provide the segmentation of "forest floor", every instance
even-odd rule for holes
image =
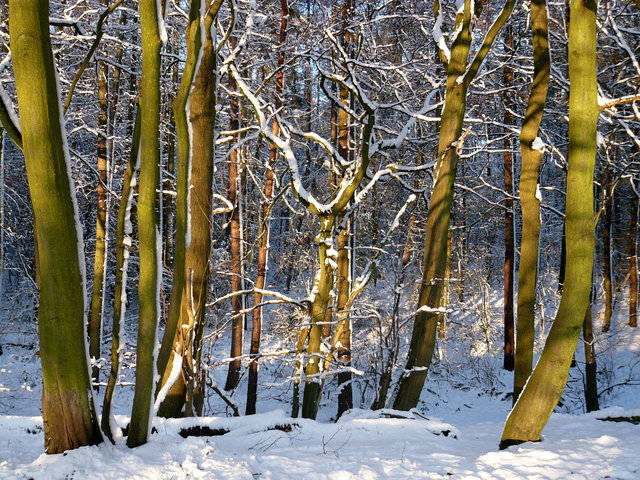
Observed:
[[[318,422],[289,417],[291,398],[290,366],[276,357],[261,364],[258,416],[232,417],[222,401],[213,394],[208,400],[204,418],[171,420],[156,418],[149,444],[133,449],[126,448],[121,437],[117,443],[82,448],[59,455],[43,454],[43,434],[40,413],[41,385],[35,328],[5,322],[0,330],[3,352],[0,356],[0,479],[205,479],[252,480],[443,479],[620,479],[637,480],[640,476],[640,424],[599,420],[606,417],[640,417],[640,329],[630,329],[621,323],[610,336],[599,335],[599,385],[602,411],[585,414],[583,406],[581,348],[576,352],[577,366],[573,369],[561,404],[543,431],[543,441],[497,450],[501,432],[512,402],[509,397],[511,374],[501,369],[500,340],[494,339],[490,350],[482,350],[485,336],[479,331],[472,343],[462,330],[463,319],[451,323],[450,341],[440,346],[418,409],[414,412],[369,411],[372,387],[364,387],[366,378],[355,385],[355,408],[336,422],[331,418],[335,413],[335,385],[328,381]],[[133,390],[133,352],[130,346],[115,406],[119,425],[127,424]],[[214,435],[181,437],[180,431],[197,426]],[[222,384],[227,365],[216,366],[212,378]],[[273,340],[268,331],[264,340],[272,351],[286,346]],[[245,391],[242,386],[231,400],[243,407]],[[215,356],[223,359],[226,342],[224,338]]]
[[[156,419],[156,431],[148,444],[134,449],[106,444],[74,450],[61,455],[42,454],[43,437],[41,417],[0,416],[0,478],[14,479],[217,479],[240,480],[330,479],[335,480],[358,479],[528,479],[622,479],[635,480],[640,477],[640,457],[638,453],[639,424],[599,421],[594,414],[575,415],[554,414],[545,430],[543,442],[526,444],[499,451],[497,445],[503,422],[495,418],[505,414],[507,407],[504,402],[494,401],[485,403],[482,414],[476,411],[474,423],[449,424],[419,416],[412,418],[382,418],[379,412],[355,410],[335,424],[290,418],[280,410],[249,417],[168,420]],[[183,428],[199,425],[229,432],[224,435],[182,438],[179,433]],[[634,411],[612,408],[598,412],[597,417],[640,415],[640,409]]]

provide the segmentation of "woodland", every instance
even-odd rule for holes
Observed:
[[[46,453],[55,454],[90,445],[143,446],[168,419],[259,416],[275,407],[286,411],[275,428],[287,432],[308,420],[337,421],[361,411],[398,419],[430,416],[430,400],[472,390],[508,405],[501,432],[489,441],[495,450],[540,440],[552,412],[584,413],[615,405],[621,391],[634,400],[621,406],[639,409],[640,341],[638,334],[638,217],[640,189],[640,2],[636,0],[419,1],[415,0],[0,0],[0,358],[31,359]],[[0,389],[0,414],[13,415],[8,407],[24,386]],[[623,411],[618,421],[638,424],[640,416]]]

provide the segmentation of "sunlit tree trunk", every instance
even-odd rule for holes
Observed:
[[[135,124],[131,146],[131,150],[128,164],[124,174],[115,235],[116,261],[112,325],[111,365],[103,402],[101,424],[104,433],[113,443],[116,427],[112,412],[112,405],[120,367],[125,346],[124,338],[124,324],[127,298],[126,291],[127,282],[128,262],[132,240],[131,210],[133,205],[138,163],[140,123],[140,116],[138,111],[135,115]]]
[[[445,103],[441,117],[439,145],[434,174],[434,186],[431,193],[429,210],[426,222],[422,281],[406,367],[400,382],[394,405],[395,409],[406,410],[416,407],[420,397],[435,348],[438,311],[442,304],[447,260],[447,250],[454,182],[456,174],[468,88],[479,69],[495,38],[513,9],[515,1],[507,1],[497,19],[488,32],[480,49],[469,66],[467,62],[471,45],[471,31],[472,9],[471,0],[465,0],[464,5],[457,15],[455,28],[460,30],[453,42],[447,73]]]
[[[335,219],[335,215],[325,215],[320,218],[320,232],[316,238],[318,246],[318,268],[314,285],[314,295],[310,310],[310,325],[308,334],[307,361],[305,368],[305,386],[303,398],[302,414],[303,418],[315,418],[318,411],[322,386],[321,369],[323,363],[323,356],[321,352],[322,324],[325,320],[330,298],[330,294],[334,280],[335,249],[331,248],[333,244],[332,235]]]
[[[523,442],[540,440],[541,432],[557,403],[565,387],[569,369],[589,302],[594,250],[593,176],[596,151],[596,130],[598,114],[596,69],[596,1],[571,0],[569,36],[569,78],[571,85],[569,104],[569,147],[566,204],[566,233],[567,255],[566,278],[560,305],[540,359],[508,418],[503,433],[501,443],[502,448]]]
[[[76,447],[98,443],[102,440],[90,381],[86,337],[83,245],[73,187],[60,107],[60,100],[49,34],[48,2],[41,0],[10,0],[9,5],[9,31],[19,108],[21,113],[22,138],[28,181],[35,219],[35,241],[39,249],[38,268],[40,279],[40,299],[38,311],[38,322],[43,381],[42,413],[44,424],[45,449],[47,453],[59,453]]]
[[[97,69],[98,109],[97,167],[98,177],[96,212],[95,252],[93,266],[93,281],[89,320],[89,354],[93,362],[97,362],[101,356],[102,322],[104,307],[104,287],[106,270],[107,232],[107,194],[106,190],[108,161],[107,139],[108,121],[108,67],[103,61],[99,61]],[[98,382],[100,369],[98,364],[94,363],[92,367],[92,378],[94,383]],[[107,3],[103,0],[103,4]]]
[[[191,22],[188,34],[196,59],[197,72],[187,71],[181,89],[186,85],[187,103],[175,102],[176,125],[189,121],[191,134],[183,141],[178,142],[181,149],[179,153],[180,175],[177,182],[188,185],[180,190],[188,196],[178,199],[178,204],[187,211],[183,212],[186,224],[185,235],[180,242],[176,238],[176,248],[184,248],[184,272],[176,278],[182,278],[182,291],[178,298],[172,296],[172,301],[180,301],[177,328],[166,333],[173,336],[170,353],[168,361],[163,365],[161,386],[165,389],[167,382],[174,382],[159,410],[162,416],[180,416],[184,406],[186,415],[200,414],[203,400],[202,377],[200,370],[201,351],[209,277],[209,259],[211,251],[213,156],[215,109],[216,66],[211,26],[222,2],[215,2],[201,18],[200,0],[193,0],[191,7]],[[204,42],[199,41],[204,31]],[[185,117],[178,122],[179,115]]]
[[[254,309],[252,315],[251,345],[250,349],[251,361],[249,367],[246,413],[248,415],[256,413],[258,374],[258,356],[260,349],[262,322],[262,308],[258,305],[262,304],[263,296],[259,290],[263,290],[266,285],[266,278],[268,263],[270,224],[270,213],[273,198],[275,175],[275,163],[277,156],[277,148],[271,144],[269,152],[269,158],[265,174],[265,183],[259,231],[259,249],[257,263],[257,275],[255,283],[256,292],[254,296]],[[284,49],[286,42],[288,15],[288,0],[280,0],[281,16],[279,36],[279,44],[280,50],[278,56],[277,67],[279,71],[276,76],[275,95],[275,110],[279,111],[283,105],[282,96],[284,88],[284,73],[282,69],[284,65],[285,55]],[[274,135],[278,136],[280,132],[278,122],[274,120],[272,130]]]
[[[173,108],[178,148],[176,179],[176,193],[175,236],[172,285],[168,314],[158,358],[158,371],[162,378],[157,386],[158,390],[167,383],[173,369],[173,358],[177,347],[180,351],[183,345],[176,345],[180,322],[182,299],[186,284],[185,261],[188,229],[190,168],[191,154],[191,142],[187,109],[190,93],[195,77],[201,47],[200,0],[191,0],[186,42],[187,54],[186,61],[180,85],[173,103]],[[185,395],[184,380],[178,380],[167,394],[158,411],[159,416],[170,417],[177,417],[181,415]]]
[[[352,223],[352,219],[345,219],[344,215],[340,215],[337,220],[338,224],[343,226],[338,233],[337,244],[336,295],[336,312],[338,320],[334,344],[338,373],[338,417],[353,407],[353,399],[350,368],[351,364],[351,341],[352,329],[350,313],[346,307],[351,291],[351,257],[353,253],[349,247]],[[345,109],[339,107],[337,117],[338,153],[344,160],[352,161],[352,156],[350,148],[351,136],[350,119]],[[347,52],[352,49],[354,40],[353,35],[349,30],[349,19],[353,14],[351,0],[344,0],[341,9],[342,31],[342,43]],[[340,102],[347,107],[351,106],[351,97],[346,86],[340,85],[339,90]]]
[[[546,0],[531,0],[531,13],[534,73],[528,104],[520,136],[520,149],[522,160],[520,179],[520,198],[522,217],[522,225],[518,279],[517,324],[513,398],[515,403],[531,372],[532,366],[535,327],[535,296],[537,279],[539,240],[541,224],[540,215],[540,195],[538,186],[540,166],[544,152],[542,146],[533,144],[537,138],[548,91],[550,75],[550,62],[548,42],[548,24]]]
[[[159,4],[156,0],[139,0],[142,47],[142,72],[140,86],[140,111],[141,119],[140,142],[140,180],[138,204],[138,223],[140,258],[140,267],[138,293],[139,301],[139,313],[137,343],[136,382],[127,446],[134,447],[146,443],[152,427],[154,393],[156,369],[156,361],[154,351],[157,340],[157,326],[160,313],[159,297],[160,281],[160,258],[158,246],[161,236],[159,229],[159,183],[160,147],[159,143],[160,113],[160,51],[162,47]]]
[[[240,218],[239,188],[240,180],[239,169],[240,163],[238,149],[233,147],[239,142],[236,134],[231,142],[232,150],[229,155],[228,180],[228,191],[227,198],[234,207],[229,223],[230,241],[230,258],[231,292],[238,293],[242,288],[241,242],[242,240]],[[235,389],[239,380],[241,365],[241,359],[243,344],[244,315],[240,313],[243,307],[242,295],[236,295],[231,298],[232,327],[230,362],[225,386],[225,390]],[[240,123],[240,110],[238,97],[233,94],[237,89],[234,78],[229,76],[230,104],[230,131],[238,130]],[[235,38],[232,38],[230,43],[233,48],[235,45]]]

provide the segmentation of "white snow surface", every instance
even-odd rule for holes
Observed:
[[[559,406],[542,432],[543,441],[498,450],[501,432],[511,406],[510,391],[513,375],[501,369],[501,332],[497,321],[488,339],[479,325],[476,309],[479,293],[460,304],[455,303],[447,321],[447,337],[440,342],[416,412],[353,410],[334,423],[337,390],[329,375],[326,379],[318,421],[290,418],[291,378],[295,357],[285,362],[280,354],[261,358],[258,415],[227,418],[231,412],[213,391],[206,400],[205,417],[173,420],[154,419],[154,430],[147,444],[132,450],[119,435],[115,443],[80,448],[61,455],[44,455],[42,421],[39,415],[42,390],[34,327],[28,330],[22,318],[4,318],[0,363],[0,479],[195,479],[248,480],[437,479],[492,480],[595,479],[640,479],[640,458],[637,440],[640,435],[640,424],[597,420],[606,417],[640,417],[640,390],[637,367],[640,356],[640,329],[625,326],[626,310],[618,312],[613,332],[602,335],[599,320],[595,324],[602,411],[583,414],[583,353],[581,341],[576,354],[577,366],[571,369],[569,382]],[[128,344],[113,410],[118,425],[126,425],[134,391],[132,362],[133,346]],[[365,361],[352,365],[355,406],[370,407],[373,398],[362,393],[363,382],[370,374]],[[220,342],[213,354],[219,366],[209,365],[208,373],[218,386],[226,377],[227,342]],[[290,351],[290,344],[267,323],[263,333],[265,352]],[[223,435],[181,438],[180,429],[198,426],[229,431]],[[375,344],[375,337],[362,337],[355,327],[352,345],[357,353]],[[493,319],[503,311],[500,294],[490,294],[488,306]],[[246,391],[243,385],[230,398],[243,410]],[[405,311],[413,315],[416,305],[408,303]],[[129,338],[135,338],[133,324],[129,321]],[[593,317],[597,319],[602,308],[598,303]]]
[[[544,153],[546,147],[544,143],[540,137],[536,137],[532,143],[531,145],[531,149],[541,151],[539,152]]]
[[[553,414],[541,443],[528,443],[501,451],[496,448],[503,423],[494,419],[455,427],[441,421],[403,412],[353,410],[336,423],[326,423],[290,418],[281,411],[236,418],[206,418],[155,421],[158,433],[152,435],[148,444],[131,450],[125,446],[105,444],[77,449],[60,455],[41,454],[43,441],[41,417],[0,416],[0,479],[52,479],[75,478],[110,479],[223,479],[227,480],[346,479],[597,479],[603,478],[636,479],[640,476],[640,458],[637,453],[638,425],[599,421],[594,414],[577,415]],[[229,430],[226,435],[181,438],[178,431],[194,425]],[[598,417],[639,414],[640,410],[633,412],[613,408],[598,412]],[[289,432],[273,428],[284,425],[292,426]],[[504,411],[507,404],[498,404],[498,410]]]

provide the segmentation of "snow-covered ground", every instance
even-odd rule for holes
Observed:
[[[133,449],[120,445],[104,445],[80,448],[62,455],[41,454],[43,441],[40,417],[0,416],[0,477],[14,479],[195,479],[199,478],[236,480],[333,479],[506,479],[640,479],[639,425],[599,421],[593,414],[583,415],[554,414],[546,429],[543,442],[512,447],[501,452],[496,448],[502,424],[493,420],[456,426],[418,416],[411,418],[382,418],[376,413],[357,409],[335,424],[288,418],[281,410],[249,417],[199,419],[199,424],[230,431],[222,436],[181,438],[180,429],[194,424],[194,420],[157,420],[157,432],[146,445]],[[597,416],[639,415],[640,411],[625,411],[614,408],[600,412]],[[494,409],[505,412],[505,404],[496,401]]]
[[[213,394],[207,401],[206,417],[199,419],[155,420],[156,431],[146,445],[131,450],[122,443],[81,448],[61,455],[44,455],[42,421],[39,416],[41,389],[35,330],[18,323],[4,321],[1,328],[3,352],[0,356],[0,479],[223,479],[236,480],[337,479],[564,479],[640,479],[640,425],[627,422],[600,421],[605,417],[640,417],[640,329],[628,328],[621,315],[612,334],[598,334],[597,345],[602,411],[584,415],[582,397],[583,352],[580,345],[562,402],[543,432],[543,441],[498,450],[499,439],[510,405],[511,374],[502,370],[498,324],[486,331],[476,310],[461,308],[449,325],[446,340],[441,342],[417,411],[409,414],[391,411],[369,412],[373,388],[366,374],[354,383],[356,409],[335,422],[335,383],[327,382],[318,422],[289,418],[291,397],[290,366],[281,356],[261,362],[258,415],[232,418],[221,400]],[[133,389],[133,351],[129,345],[116,404],[118,414],[129,414]],[[199,425],[227,432],[223,435],[181,437],[181,429]],[[286,347],[280,333],[265,331],[265,349],[278,350]],[[209,372],[219,385],[224,381],[225,364],[218,364]],[[244,382],[231,398],[243,411],[245,390]],[[223,337],[213,353],[214,358],[225,358],[227,340]],[[492,316],[499,318],[500,303],[491,302]],[[376,338],[356,339],[356,348]],[[118,415],[119,424],[126,425],[127,416]]]

